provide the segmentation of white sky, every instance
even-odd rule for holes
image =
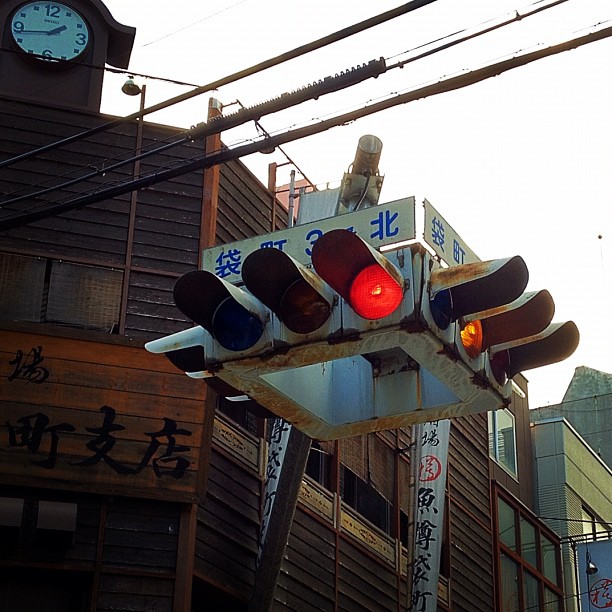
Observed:
[[[528,371],[531,407],[559,403],[576,367],[582,365],[612,373],[612,282],[612,38],[530,64],[470,87],[407,104],[282,147],[313,183],[336,185],[353,159],[359,136],[370,133],[379,137],[384,144],[380,168],[385,177],[380,203],[415,194],[419,203],[426,196],[482,260],[520,254],[530,270],[529,290],[548,288],[556,303],[555,321],[575,320],[581,332],[581,344],[573,356],[562,363]],[[402,4],[399,0],[378,0],[368,3],[357,0],[221,0],[211,3],[194,0],[104,0],[117,21],[138,28],[130,71],[202,85]],[[208,98],[213,95],[227,106],[238,99],[246,106],[257,104],[335,73],[384,56],[390,65],[403,58],[400,54],[430,41],[530,6],[529,0],[441,0],[346,40],[154,115],[148,119],[185,128],[205,120]],[[347,90],[260,120],[270,133],[363,106],[370,101],[484,64],[522,50],[572,37],[575,32],[612,20],[612,3],[608,0],[567,0],[564,4]],[[124,116],[138,110],[138,100],[118,93],[125,76],[107,74],[102,111]],[[190,90],[186,87],[139,79],[147,85],[147,106]],[[269,162],[285,163],[282,152],[255,155],[243,160],[265,185]],[[253,125],[223,133],[224,143],[231,146],[257,135]],[[278,184],[287,183],[291,165],[279,170]]]

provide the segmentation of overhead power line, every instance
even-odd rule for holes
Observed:
[[[197,87],[193,90],[141,110],[124,117],[119,118],[66,138],[32,150],[0,162],[0,169],[31,158],[79,140],[81,140],[139,118],[151,113],[159,111],[242,79],[324,47],[391,20],[432,3],[437,0],[411,0],[410,2],[347,27],[259,63],[207,84]]]
[[[469,72],[461,73],[369,105],[356,110],[333,117],[315,124],[292,130],[237,147],[216,152],[212,154],[199,156],[182,165],[159,171],[143,177],[60,203],[55,203],[41,210],[20,212],[10,217],[0,220],[0,231],[5,231],[21,225],[108,199],[195,171],[223,163],[270,148],[326,131],[332,128],[393,107],[427,97],[459,89],[479,82],[546,57],[579,47],[612,36],[612,26],[594,30],[558,44],[519,53],[504,60],[487,65]]]
[[[309,99],[316,99],[322,95],[343,89],[369,78],[376,77],[385,72],[385,63],[382,57],[379,61],[373,60],[359,68],[354,68],[333,77],[328,77],[291,93],[284,93],[274,99],[252,107],[244,108],[236,114],[219,116],[207,123],[201,123],[180,135],[167,144],[148,150],[115,163],[109,166],[103,166],[71,180],[47,188],[21,195],[16,195],[0,203],[0,208],[24,201],[38,198],[44,195],[70,187],[84,181],[118,169],[127,164],[141,160],[179,145],[191,139],[203,139],[213,134],[217,134],[252,120],[256,122],[263,116],[286,109]],[[418,52],[388,68],[402,68],[407,64],[488,33],[563,3],[568,0],[538,0],[536,3],[520,11],[516,10],[503,16],[489,20],[476,26],[453,33],[399,55]],[[435,42],[441,43],[432,48]]]
[[[371,78],[375,78],[387,71],[385,61],[381,58],[377,60],[373,60],[361,66],[344,71],[334,76],[330,76],[292,92],[284,93],[269,101],[250,107],[246,107],[230,115],[220,115],[212,119],[207,123],[201,123],[187,131],[181,136],[159,147],[145,151],[139,154],[105,167],[101,167],[81,176],[35,192],[14,197],[0,203],[0,208],[44,195],[51,192],[66,188],[117,169],[127,164],[147,158],[189,141],[202,140],[213,134],[218,134],[253,120],[258,121],[262,116],[277,112],[333,92],[341,90]]]

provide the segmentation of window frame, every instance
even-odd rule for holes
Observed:
[[[488,412],[488,426],[489,448],[489,456],[505,471],[515,479],[518,480],[518,464],[516,434],[516,420],[514,414],[507,408]],[[512,456],[514,467],[509,466],[500,456],[499,433],[499,414],[502,413],[510,418],[512,435]]]
[[[518,596],[517,600],[518,608],[512,608],[521,612],[528,609],[526,602],[526,576],[536,580],[538,585],[537,597],[539,601],[539,609],[543,611],[548,609],[545,596],[547,591],[556,595],[559,604],[558,610],[563,612],[564,608],[563,576],[562,572],[560,542],[558,536],[539,521],[533,513],[499,487],[494,485],[492,495],[492,499],[495,523],[494,528],[497,604],[499,610],[507,610],[503,607],[502,578],[501,571],[502,561],[504,557],[514,562],[517,566],[518,575],[517,588]],[[500,536],[499,510],[500,506],[500,501],[512,509],[514,514],[514,535],[515,547],[510,546],[504,542]],[[527,523],[535,531],[535,539],[536,567],[524,556],[522,523]],[[554,583],[546,574],[545,561],[543,551],[543,539],[549,541],[554,545],[556,580]]]

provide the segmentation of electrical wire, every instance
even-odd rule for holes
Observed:
[[[175,147],[185,142],[185,135],[178,140],[174,134],[173,136],[162,141],[156,141],[156,144],[165,143],[153,149],[147,149],[136,155],[131,155],[129,158],[121,159],[122,156],[118,156],[107,158],[101,162],[99,167],[87,174],[81,175],[70,180],[33,192],[26,193],[21,195],[15,195],[32,188],[32,186],[27,186],[6,195],[13,196],[6,200],[0,202],[0,210],[7,206],[31,199],[37,199],[43,195],[65,189],[90,179],[101,176],[127,165]],[[64,178],[69,176],[75,172],[83,170],[83,167],[66,172],[62,175],[53,177],[35,185],[36,188],[59,178]],[[106,163],[115,160],[120,160],[113,164],[107,166]]]
[[[436,42],[445,41],[444,44],[436,46],[409,58],[398,62],[386,69],[403,68],[406,64],[431,55],[513,23],[563,3],[568,0],[540,0],[521,11],[517,10],[500,17],[485,21],[478,25],[445,36],[398,55],[404,55],[429,46]],[[241,115],[226,116],[218,119],[226,122],[221,125],[216,124],[212,130],[212,123],[203,123],[191,129],[189,136],[203,138],[215,132],[221,132],[246,122],[253,117],[256,123],[261,114],[269,114],[280,110],[284,110],[290,106],[287,94],[283,94],[275,100],[280,103],[274,108],[266,107],[266,103],[257,105],[250,110],[243,106]],[[29,195],[6,200],[0,204],[0,208],[31,198],[37,198],[43,195],[77,184],[80,180],[74,180],[56,187],[30,193]],[[125,164],[153,155],[155,151],[125,160]],[[83,176],[82,181],[98,176],[99,172],[93,172]],[[182,144],[186,140],[180,138],[175,141],[176,146]],[[109,169],[116,169],[124,164],[117,164]],[[160,152],[172,147],[160,148]],[[329,93],[335,90],[328,90],[323,93]],[[321,94],[315,94],[310,97],[317,97]],[[262,129],[266,136],[271,135]],[[338,85],[338,89],[345,88]]]
[[[118,118],[77,134],[35,149],[0,162],[0,169],[4,168],[76,141],[81,140],[168,107],[195,97],[283,63],[324,47],[386,22],[432,3],[438,0],[411,0],[410,2],[332,33],[309,43],[305,44],[217,80],[152,106],[143,109],[124,117]]]
[[[239,1],[229,6],[222,8],[215,12],[210,14],[203,18],[189,23],[183,27],[154,40],[148,43],[143,44],[142,48],[150,46],[159,42],[193,27],[201,23],[217,16],[248,1],[249,0],[239,0]]]
[[[54,202],[44,210],[33,213],[26,211],[0,218],[0,232],[30,222],[111,198],[195,171],[200,170],[258,152],[264,149],[274,147],[319,133],[369,115],[403,104],[423,98],[459,89],[476,83],[546,57],[579,47],[612,36],[612,26],[596,29],[558,44],[525,52],[518,53],[504,60],[486,65],[478,69],[442,79],[436,82],[394,96],[382,101],[318,123],[259,140],[231,149],[225,149],[209,155],[199,156],[179,166],[161,171],[88,195],[78,197],[59,204]]]
[[[476,26],[464,29],[454,33],[416,47],[407,51],[388,58],[387,60],[414,52],[427,47],[437,42],[448,41],[443,44],[412,56],[394,65],[401,68],[410,63],[429,56],[480,36],[512,24],[568,1],[569,0],[539,0],[525,9],[512,11],[503,16],[485,21]],[[539,7],[543,2],[547,3]]]
[[[182,138],[178,138],[165,145],[129,158],[106,168],[104,172],[117,169],[129,163],[155,154],[191,140],[201,140],[253,120],[257,121],[261,116],[283,110],[302,103],[307,100],[317,99],[323,95],[341,90],[370,78],[375,78],[386,72],[386,64],[382,58],[323,79],[289,93],[284,93],[273,99],[258,105],[243,108],[237,112],[229,115],[221,115],[212,119],[207,123],[201,123],[185,132]],[[97,170],[83,176],[60,184],[60,185],[3,201],[0,208],[31,198],[35,199],[42,195],[71,186],[83,181],[100,175],[101,171]]]

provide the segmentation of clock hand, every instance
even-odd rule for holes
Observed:
[[[63,31],[67,29],[67,27],[66,25],[62,25],[62,26],[57,27],[47,32],[48,35],[53,35],[58,34]]]
[[[67,29],[67,25],[63,25],[55,28],[51,30],[21,30],[15,34],[31,34],[29,33],[38,34],[55,35]]]

